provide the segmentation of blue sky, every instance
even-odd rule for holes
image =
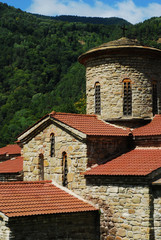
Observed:
[[[134,24],[145,20],[155,16],[161,16],[161,0],[4,0],[3,3],[7,3],[8,5],[16,7],[28,12],[35,13],[52,16],[59,15],[74,15],[80,16],[103,17],[120,17],[125,19]]]

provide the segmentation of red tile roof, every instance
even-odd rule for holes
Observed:
[[[14,173],[21,172],[23,169],[23,158],[20,156],[16,157],[15,157],[9,160],[3,161],[5,162],[0,162],[0,173]]]
[[[161,149],[154,149],[150,148],[146,149],[140,148],[141,149],[137,148],[116,158],[104,164],[92,168],[84,173],[86,175],[116,175],[120,176],[123,175],[132,175],[145,176],[156,170],[161,167]]]
[[[15,144],[10,144],[12,145],[7,145],[7,146],[0,148],[0,155],[5,155],[6,154],[10,155],[21,154],[21,147],[20,149],[19,145]]]
[[[96,115],[75,114],[67,113],[61,113],[53,112],[49,115],[53,118],[81,132],[86,134],[86,135],[105,136],[128,136],[130,131],[129,129],[116,126],[112,125],[113,124],[106,123],[103,121],[98,119]]]
[[[161,115],[155,115],[152,121],[146,125],[139,128],[134,129],[132,132],[134,136],[146,136],[161,135]]]
[[[65,213],[78,212],[93,211],[97,210],[91,205],[81,200],[61,189],[52,184],[51,185],[51,181],[21,182],[0,182],[0,211],[4,213],[6,216],[11,217],[25,216],[36,215],[48,214]]]

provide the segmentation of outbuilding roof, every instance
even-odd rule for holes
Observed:
[[[116,126],[98,119],[96,115],[76,114],[68,113],[64,113],[52,112],[50,115],[50,117],[59,121],[87,135],[100,136],[128,136],[130,132],[130,129]]]
[[[1,162],[0,163],[0,173],[17,173],[23,171],[23,157],[19,156],[15,157],[11,159]]]
[[[43,181],[27,182],[23,181],[21,182],[0,182],[0,211],[9,217],[27,216],[34,215],[52,214],[63,213],[81,212],[92,211],[98,210],[88,203],[84,201],[79,199],[56,186],[51,183],[51,181]]]
[[[152,121],[144,126],[134,129],[132,132],[134,136],[148,136],[161,135],[161,115],[155,115]]]
[[[4,147],[0,148],[0,155],[7,155],[5,154],[10,155],[16,155],[21,154],[21,149],[19,145],[15,144],[11,144],[9,145],[8,145]]]
[[[95,175],[122,176],[129,176],[145,176],[160,168],[161,168],[161,149],[155,148],[137,148],[120,156],[106,163],[92,168],[84,173],[86,175]]]

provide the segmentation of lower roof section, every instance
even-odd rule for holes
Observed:
[[[84,175],[88,176],[92,175],[109,176],[145,176],[160,168],[161,168],[161,148],[137,148],[124,154],[106,163],[92,168],[84,173]]]
[[[19,156],[15,157],[11,159],[1,162],[0,163],[0,174],[3,173],[15,173],[22,172],[23,170],[23,157]]]
[[[132,132],[133,136],[137,137],[146,136],[157,136],[161,135],[161,114],[157,115],[155,115],[150,123],[147,124],[139,128],[134,129]]]
[[[50,181],[43,181],[27,182],[0,182],[0,212],[4,213],[8,217],[30,216],[33,215],[53,214],[64,213],[80,212],[93,211],[98,210],[88,203],[80,199],[55,185]]]
[[[0,155],[20,155],[21,154],[21,150],[20,146],[19,146],[16,144],[10,144],[4,147],[0,148]]]

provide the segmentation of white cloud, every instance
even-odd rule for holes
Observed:
[[[83,0],[32,0],[32,3],[30,7],[30,8],[26,10],[33,13],[38,13],[44,15],[48,15],[52,16],[59,15],[75,15],[80,16],[103,17],[120,17],[125,19],[134,24],[140,22],[153,16],[160,16],[161,14],[161,4],[153,3],[151,3],[145,7],[140,7],[135,5],[133,0],[119,0],[115,1],[116,3],[113,7],[108,4],[107,4],[100,0],[94,0],[94,5],[92,6],[87,3]]]
[[[156,3],[153,3],[149,4],[148,8],[144,9],[144,14],[145,14],[147,18],[153,17],[154,15],[154,17],[159,16],[161,16],[161,4]]]

